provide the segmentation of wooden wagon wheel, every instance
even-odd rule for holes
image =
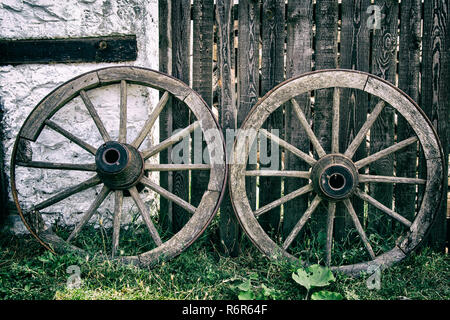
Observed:
[[[227,173],[225,162],[225,147],[220,128],[209,108],[199,95],[181,81],[162,73],[148,69],[133,67],[111,67],[93,71],[77,77],[60,86],[43,99],[33,110],[21,128],[14,145],[11,162],[11,182],[12,194],[19,213],[28,230],[48,249],[56,251],[69,249],[84,252],[82,248],[72,244],[84,227],[109,195],[114,198],[113,229],[111,244],[111,256],[122,261],[146,266],[162,259],[168,259],[182,252],[203,232],[216,213],[223,194]],[[17,190],[20,181],[16,181],[16,172],[19,167],[23,170],[73,170],[91,172],[89,179],[74,185],[66,181],[68,185],[44,200],[24,207]],[[87,151],[92,160],[89,164],[77,163],[75,158],[66,163],[35,161],[26,155],[23,146],[35,143],[44,128],[67,139]],[[147,177],[146,173],[152,171],[179,171],[182,170],[209,170],[209,181],[200,203],[196,207],[160,186]],[[64,239],[52,231],[52,225],[45,224],[41,211],[86,190],[101,185],[101,189],[93,200],[88,210],[82,214],[68,238]],[[136,255],[119,256],[119,243],[120,223],[123,212],[124,196],[132,198],[148,231],[154,244],[152,249]],[[180,230],[168,239],[164,239],[159,233],[156,224],[140,194],[143,189],[149,189],[184,209],[190,214],[188,221]],[[146,161],[193,133],[195,128],[200,128],[206,139],[207,153],[210,159],[216,159],[208,164],[159,164]],[[169,99],[177,100],[185,105],[196,119],[192,124],[159,143],[141,151],[144,142]],[[94,146],[70,132],[70,128],[64,128],[52,120],[53,116],[75,98],[81,99],[94,123],[93,130],[98,130],[101,145]],[[140,86],[141,90],[159,90],[161,98],[148,117],[136,136],[131,142],[127,138],[127,89],[130,85]],[[118,131],[117,140],[112,139],[90,97],[93,91],[105,86],[114,87],[120,92],[116,104],[120,120],[117,124]]]
[[[297,259],[289,250],[294,240],[321,203],[325,204],[323,212],[326,218],[326,241],[323,258],[324,264],[330,265],[332,269],[355,275],[371,267],[385,267],[401,260],[419,244],[429,229],[439,205],[442,193],[443,177],[443,154],[437,135],[430,122],[414,101],[397,88],[383,80],[370,74],[348,70],[324,70],[310,73],[285,81],[266,94],[251,110],[235,140],[231,156],[229,185],[233,205],[239,221],[252,242],[265,254],[270,257],[284,256],[293,259]],[[358,147],[366,138],[372,126],[382,110],[389,105],[395,109],[397,113],[404,117],[413,130],[413,136],[357,161],[352,160]],[[346,150],[339,150],[339,92],[342,88],[351,88],[360,90],[379,100],[367,119]],[[368,237],[351,201],[350,196],[359,198],[400,224],[405,228],[403,232],[391,249],[377,255],[372,248]],[[331,152],[326,152],[310,126],[301,108],[294,98],[301,94],[325,88],[334,88],[334,93],[331,141]],[[333,232],[336,206],[339,202],[343,203],[350,218],[370,258],[350,264],[332,265]],[[390,208],[385,206],[364,191],[364,185],[368,183],[414,184],[423,187],[422,203],[413,221],[408,220]],[[413,177],[379,176],[359,173],[367,166],[378,160],[391,155],[418,141],[426,163],[426,180]],[[281,171],[268,170],[249,170],[249,149],[261,134],[271,140],[309,165],[310,171],[290,171],[288,167]],[[250,176],[271,176],[297,178],[309,182],[303,187],[259,208],[252,210],[246,192],[246,179]],[[315,153],[303,151],[261,127],[269,115],[286,102],[286,108],[293,108],[298,120],[305,131]],[[300,196],[310,196],[309,205],[291,232],[283,238],[271,236],[264,230],[258,220],[260,216],[272,209]]]

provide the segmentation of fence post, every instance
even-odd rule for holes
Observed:
[[[400,8],[401,21],[400,26],[399,61],[398,77],[399,81],[398,86],[415,101],[419,103],[419,96],[420,70],[421,66],[420,57],[421,31],[422,0],[402,1]],[[394,186],[394,195],[396,211],[398,213],[411,221],[414,219],[415,207],[416,189],[415,185],[398,184]],[[414,144],[395,154],[396,160],[396,175],[404,177],[412,177],[416,176],[417,144]],[[401,141],[414,135],[412,128],[403,117],[398,116],[397,131],[397,141]]]
[[[375,29],[374,32],[372,50],[371,73],[395,84],[396,70],[398,15],[399,5],[397,1],[387,0],[378,0],[374,3],[381,8],[382,19],[380,25],[381,29]],[[373,154],[394,144],[394,117],[395,113],[392,107],[386,107],[381,113],[375,122],[371,130],[370,143],[370,154]],[[382,236],[387,236],[392,230],[392,222],[390,218],[385,215],[379,215],[376,208],[369,206],[369,224]],[[393,196],[393,184],[378,184],[374,183],[369,185],[370,195],[388,208],[392,208]],[[394,171],[394,164],[393,157],[386,157],[374,163],[369,166],[370,174],[377,175],[392,176]],[[378,99],[371,99],[371,109],[376,105]]]
[[[315,70],[326,69],[333,69],[337,67],[338,39],[338,1],[334,0],[316,0],[316,6],[315,21],[316,25],[315,58]],[[313,121],[314,121],[314,132],[326,153],[331,152],[331,129],[334,88],[317,90],[314,92],[315,98]],[[327,211],[326,204],[322,203],[309,221],[313,234],[317,234],[322,226],[326,226],[327,216]],[[324,228],[321,229],[326,232]]]
[[[236,122],[237,114],[233,75],[232,70],[232,50],[230,38],[233,31],[233,0],[218,0],[216,6],[217,35],[218,59],[219,118],[225,137],[227,129],[236,129]],[[236,257],[239,253],[239,243],[240,227],[235,216],[232,206],[229,191],[227,185],[226,190],[220,209],[220,215],[219,226],[221,242],[221,248],[225,254]]]
[[[213,106],[213,89],[212,84],[213,70],[214,18],[214,0],[195,0],[193,4],[193,57],[192,88],[200,94],[210,108]],[[191,187],[191,204],[197,207],[201,200],[209,180],[209,171],[191,171]],[[199,147],[194,144],[198,141],[194,138],[192,140],[193,151]],[[201,150],[205,150],[206,144],[202,139],[201,145]],[[193,138],[198,133],[193,133],[192,136]],[[192,152],[192,159],[196,156]],[[191,118],[191,123],[195,120]]]
[[[245,118],[257,101],[259,97],[259,48],[260,26],[260,0],[240,0],[239,3],[238,56],[238,101],[237,128],[240,128]],[[256,177],[246,177],[246,192],[252,209],[256,210]],[[249,164],[247,170],[256,170],[256,164]]]
[[[287,37],[286,78],[290,78],[311,71],[312,55],[312,45],[313,37],[312,33],[313,21],[313,5],[312,1],[293,2],[289,1],[287,8]],[[285,125],[284,132],[286,141],[292,145],[296,146],[304,152],[308,154],[310,150],[310,142],[305,131],[302,127],[295,114],[290,103],[287,103],[285,113]],[[288,236],[305,211],[308,205],[308,198],[305,196],[296,198],[284,204],[284,216],[282,230],[284,238]],[[286,170],[296,170],[300,171],[309,170],[309,166],[303,161],[296,156],[287,151],[284,156],[285,166]],[[284,194],[288,194],[304,186],[307,182],[300,179],[292,179],[286,178],[284,181]],[[296,98],[296,100],[301,107],[308,120],[311,118],[311,109],[310,94],[306,93]]]
[[[284,30],[285,20],[285,0],[268,0],[263,2],[262,15],[262,41],[261,92],[261,96],[264,95],[276,85],[280,83],[284,80],[284,50],[285,34]],[[279,199],[281,196],[281,177],[259,177],[259,201],[260,207]],[[259,223],[266,232],[278,232],[281,211],[279,206],[267,212],[259,218]],[[281,105],[277,110],[270,115],[266,121],[264,126],[269,132],[273,129],[282,129],[283,117],[283,108]],[[267,141],[267,152],[270,159],[274,158],[271,154],[270,141]],[[281,160],[281,149],[278,155],[278,159]],[[259,166],[263,167],[261,161]],[[281,168],[275,168],[276,171]],[[260,150],[260,158],[262,153]]]
[[[422,108],[436,129],[443,147],[445,164],[444,169],[445,179],[447,182],[448,168],[449,140],[447,129],[448,130],[450,102],[449,86],[450,80],[450,54],[449,5],[448,1],[429,0],[424,2],[423,50],[422,94],[421,103]],[[443,187],[443,197],[440,208],[430,232],[429,243],[431,246],[441,251],[445,250],[446,234],[446,208],[447,188]],[[422,162],[422,174],[424,174],[424,165]]]
[[[345,1],[342,4],[342,25],[340,41],[340,68],[357,70],[365,72],[369,72],[370,42],[370,31],[368,24],[369,15],[366,10],[371,6],[371,0],[362,0],[357,2]],[[359,90],[351,89],[341,89],[340,108],[340,113],[341,117],[339,127],[340,151],[344,152],[359,131],[366,120],[369,106],[368,94]],[[345,207],[338,202],[336,209],[335,232],[335,239],[344,239],[346,235],[346,229],[353,227],[353,223],[350,218]],[[363,221],[364,203],[361,199],[353,196],[352,203],[361,221]],[[353,159],[357,161],[367,156],[367,151],[364,142],[357,150]]]

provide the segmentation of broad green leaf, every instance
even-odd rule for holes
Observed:
[[[344,298],[340,293],[327,291],[325,290],[321,290],[323,291],[319,291],[312,294],[311,297],[312,300],[343,300]]]
[[[292,278],[298,283],[303,286],[308,290],[314,287],[323,287],[328,285],[335,280],[333,275],[329,268],[326,268],[316,264],[304,269],[301,268],[297,270],[297,273],[292,273]]]
[[[255,298],[253,292],[249,290],[250,291],[243,291],[239,293],[238,298],[240,300],[254,300]]]
[[[246,281],[237,286],[238,289],[242,291],[249,291],[251,288],[251,284],[250,279],[247,279]]]
[[[308,290],[311,288],[311,283],[309,279],[308,273],[303,269],[302,270],[301,268],[297,270],[297,272],[292,274],[292,276],[293,280],[304,287]]]

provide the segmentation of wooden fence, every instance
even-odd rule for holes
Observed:
[[[159,1],[159,55],[160,69],[190,84],[218,114],[219,121],[224,130],[239,128],[252,106],[273,87],[286,79],[312,70],[342,68],[369,72],[389,81],[403,90],[421,106],[434,125],[440,137],[445,155],[449,152],[448,128],[450,103],[449,4],[447,0],[351,0],[268,0],[264,1],[252,0],[193,0],[193,4],[184,0]],[[341,120],[341,149],[345,148],[359,130],[367,115],[361,105],[369,112],[375,103],[364,93],[348,89],[340,91],[341,113],[347,116]],[[394,111],[385,109],[371,131],[370,146],[359,148],[355,157],[360,158],[393,144],[395,139],[401,140],[410,136],[410,128],[401,117],[397,118]],[[333,91],[321,90],[314,93],[314,105],[309,97],[303,96],[298,99],[325,149],[330,149],[331,112]],[[256,178],[247,178],[247,191],[252,206],[262,206],[301,186],[301,182],[272,177],[261,177],[257,183]],[[379,185],[371,187],[370,193],[389,208],[394,202],[399,213],[410,219],[414,214],[418,196],[414,185]],[[195,204],[199,202],[201,195],[196,186],[204,184],[209,177],[204,173],[173,172],[161,175],[161,184],[173,193]],[[402,153],[371,165],[370,171],[380,175],[392,175],[394,171],[400,176],[423,174],[423,167],[415,148],[411,147]],[[237,255],[239,251],[240,228],[235,219],[229,196],[225,195],[220,210],[219,226],[222,248],[231,255]],[[309,150],[309,141],[293,115],[280,109],[266,121],[267,129],[278,128],[286,141],[304,150]],[[274,209],[259,221],[265,228],[288,234],[308,204],[302,199],[294,199],[283,206],[284,218],[280,224],[280,208]],[[176,129],[186,127],[191,120],[189,113],[173,102],[160,119],[160,135],[161,141]],[[430,236],[431,243],[438,248],[444,248],[446,239],[446,200],[443,200]],[[161,199],[161,212],[166,212],[171,228],[178,229],[185,219],[183,209]],[[304,163],[286,153],[283,163],[292,170],[305,170]],[[343,227],[346,223],[342,208],[338,208],[337,224]],[[381,232],[389,232],[386,221],[381,220],[379,228]],[[167,164],[170,151],[161,154],[160,161]],[[363,205],[354,200],[355,207]]]

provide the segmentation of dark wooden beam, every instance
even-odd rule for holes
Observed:
[[[137,59],[137,43],[135,34],[127,36],[118,36],[96,37],[82,38],[60,39],[39,39],[17,40],[0,40],[0,65],[12,65],[38,63],[44,64],[53,63],[105,62],[111,62],[132,61]]]

